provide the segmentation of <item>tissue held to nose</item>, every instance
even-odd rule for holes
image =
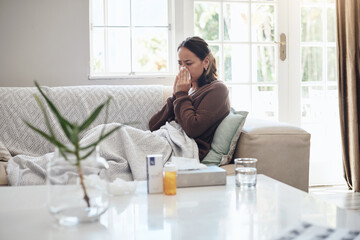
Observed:
[[[180,68],[180,72],[182,70],[186,70],[187,74],[188,72],[189,78],[191,81],[191,76],[189,71],[188,70],[185,66],[181,66]]]

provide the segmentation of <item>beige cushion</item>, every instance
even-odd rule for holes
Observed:
[[[0,161],[2,161],[7,162],[11,157],[11,155],[8,150],[1,141],[0,144]]]
[[[7,186],[8,184],[6,169],[6,167],[7,163],[4,162],[0,162],[0,186]]]
[[[226,171],[226,175],[229,176],[234,176],[235,174],[234,164],[226,164],[228,165],[224,165],[220,167]]]
[[[8,185],[6,170],[7,161],[11,158],[11,155],[7,149],[1,141],[0,144],[0,186]]]

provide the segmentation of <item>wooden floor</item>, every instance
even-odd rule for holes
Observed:
[[[355,192],[357,193],[347,189],[349,188],[345,185],[337,185],[333,186],[318,186],[310,187],[309,190],[309,194],[310,194],[327,202],[334,204],[338,207],[357,211],[360,215],[360,192]]]

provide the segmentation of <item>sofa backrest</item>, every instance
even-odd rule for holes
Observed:
[[[41,87],[47,96],[52,100],[60,112],[70,121],[75,121],[80,124],[88,117],[97,106],[106,101],[109,95],[112,97],[109,108],[108,122],[113,122],[126,123],[135,122],[138,124],[130,124],[137,128],[144,130],[148,130],[148,122],[152,115],[162,108],[163,102],[163,91],[164,87],[151,85],[143,86],[85,86],[63,87]],[[0,142],[3,142],[12,155],[23,154],[37,156],[54,151],[54,146],[23,123],[23,119],[43,130],[47,133],[44,117],[33,95],[34,94],[40,95],[36,88],[32,87],[12,88],[3,88],[0,88]],[[50,119],[50,123],[55,133],[61,140],[66,141],[66,137],[62,133],[61,129],[55,117],[51,114],[47,105],[45,104]],[[100,115],[90,127],[90,128],[103,123],[105,116],[105,111],[103,110]]]

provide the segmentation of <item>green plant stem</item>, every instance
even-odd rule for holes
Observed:
[[[75,146],[76,157],[77,159],[77,166],[78,172],[80,179],[80,183],[84,193],[84,199],[88,207],[90,208],[90,200],[88,195],[87,194],[86,187],[85,187],[83,174],[80,162],[81,158],[80,160],[79,150],[79,146],[77,143]]]
[[[77,166],[80,179],[81,184],[84,194],[84,199],[87,204],[87,205],[90,209],[90,200],[87,194],[86,188],[85,188],[83,176],[82,169],[80,165]]]

